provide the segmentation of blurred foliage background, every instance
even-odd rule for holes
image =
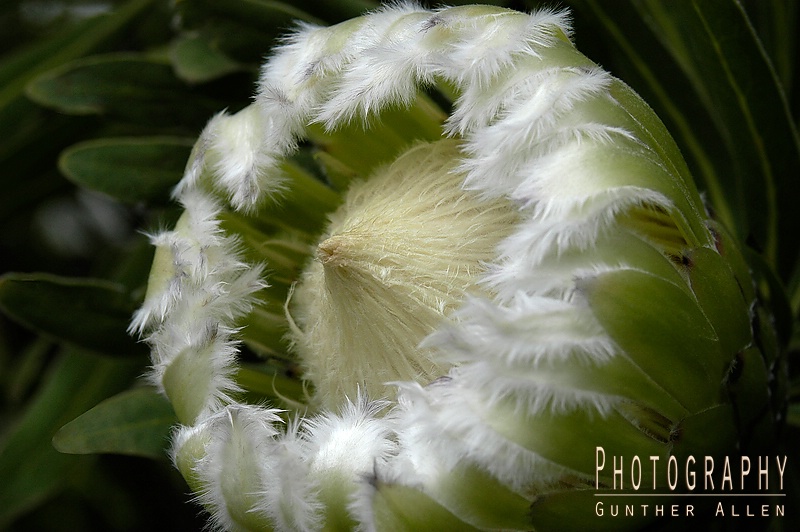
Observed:
[[[212,114],[225,108],[234,111],[249,103],[261,60],[297,19],[330,25],[380,5],[372,0],[4,0],[0,5],[0,510],[0,530],[86,530],[201,529],[206,521],[163,452],[174,417],[168,404],[141,381],[148,365],[147,350],[126,334],[127,322],[143,297],[152,253],[144,232],[172,224],[177,214],[168,192],[179,179],[195,138]],[[749,258],[775,322],[792,376],[784,448],[790,455],[792,498],[798,494],[800,403],[796,325],[800,301],[800,152],[797,131],[800,92],[797,68],[800,4],[791,0],[674,0],[575,0],[562,3],[573,9],[578,49],[635,88],[654,107],[678,141],[714,214],[749,245]],[[788,530],[797,525],[800,501],[795,500],[789,518],[775,526]],[[537,7],[534,1],[484,2],[524,10]],[[92,414],[67,424],[93,407]]]

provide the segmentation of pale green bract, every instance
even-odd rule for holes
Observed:
[[[329,28],[303,26],[265,62],[255,102],[238,113],[214,116],[201,136],[175,195],[186,210],[174,229],[152,236],[157,249],[146,298],[131,327],[152,345],[153,379],[171,401],[180,421],[172,446],[174,462],[221,530],[466,530],[594,527],[592,494],[615,485],[610,468],[596,473],[596,448],[610,456],[703,456],[758,448],[754,427],[761,423],[760,438],[770,440],[779,405],[771,402],[768,383],[777,373],[768,320],[760,314],[750,273],[734,241],[708,214],[676,145],[649,107],[630,89],[574,49],[566,12],[525,13],[480,6],[428,10],[402,3]],[[420,86],[436,86],[455,99],[438,141],[418,135],[393,141],[410,149],[364,183],[352,182],[342,199],[286,161],[304,138],[326,139],[319,125],[333,131],[355,120],[392,137],[374,118],[390,107],[407,108],[423,128],[440,120]],[[281,409],[242,403],[236,379],[239,340],[268,352],[269,339],[286,331],[309,383],[310,394],[285,425]],[[342,201],[314,252],[310,234],[289,227],[281,237],[260,238],[263,226],[275,223],[282,196],[290,198],[288,210],[312,199],[331,212]],[[324,150],[319,157],[333,184],[346,182],[352,168]],[[312,257],[304,274],[294,276],[280,265],[288,250]],[[292,282],[300,281],[283,311],[281,300]],[[642,484],[664,483],[645,467]],[[638,517],[624,523],[635,528],[651,517]],[[371,155],[354,153],[352,167]]]

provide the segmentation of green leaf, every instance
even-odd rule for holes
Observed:
[[[228,57],[217,49],[205,38],[199,35],[183,35],[174,42],[170,54],[175,71],[179,78],[190,83],[202,83],[216,79],[237,71],[244,70],[244,66]]]
[[[145,355],[147,351],[145,346],[136,342],[126,333],[127,325],[135,308],[135,304],[120,285],[102,280],[67,278],[44,274],[12,274],[0,276],[0,309],[16,321],[27,327],[50,337],[106,354],[119,355]]]
[[[5,108],[0,109],[0,130],[3,140],[0,145],[0,187],[4,191],[0,196],[0,221],[15,220],[18,225],[19,217],[29,215],[48,197],[67,188],[67,184],[53,168],[52,162],[61,150],[72,141],[76,134],[84,134],[82,128],[76,126],[74,117],[56,114],[37,105],[21,96]],[[6,226],[16,237],[23,228],[15,224]]]
[[[319,17],[332,24],[365,14],[368,10],[374,10],[380,7],[380,2],[376,0],[340,0],[328,2],[320,2],[317,0],[295,0],[291,3],[298,8],[303,9]]]
[[[722,135],[735,166],[741,203],[747,208],[749,230],[774,266],[785,276],[793,264],[798,249],[791,239],[800,223],[800,210],[793,206],[800,167],[800,145],[780,82],[741,4],[732,0],[678,2],[674,6],[649,0],[636,5],[656,33],[664,39],[665,46],[687,74],[700,97],[710,111]]]
[[[685,417],[675,428],[676,436],[671,453],[680,458],[680,462],[685,463],[685,458],[690,455],[719,455],[734,452],[739,442],[739,437],[735,423],[735,416],[734,407],[728,403],[724,403]]]
[[[57,153],[67,137],[84,134],[71,117],[57,115],[31,102],[24,94],[24,88],[34,77],[63,63],[108,47],[153,4],[153,0],[135,0],[122,4],[112,13],[95,17],[70,26],[56,36],[37,42],[0,61],[0,129],[3,141],[0,145],[0,162],[4,166],[0,176],[0,185],[4,192],[0,201],[0,217],[5,219],[19,212],[30,212],[35,201],[61,185],[55,173],[42,176],[42,167],[49,163],[50,151]]]
[[[796,259],[800,242],[793,235],[800,223],[800,211],[793,205],[800,172],[800,144],[781,84],[741,4],[733,0],[693,0],[667,3],[649,0],[615,2],[613,6],[596,0],[575,0],[575,4],[587,11],[611,40],[626,78],[642,93],[666,122],[688,158],[700,186],[708,192],[714,211],[722,222],[735,231],[740,242],[749,239],[757,245],[783,280],[787,279]]]
[[[283,31],[287,29],[286,24],[290,25],[298,21],[303,21],[322,25],[323,21],[300,9],[295,6],[296,2],[289,2],[270,0],[241,0],[237,2],[228,2],[224,3],[214,2],[207,3],[214,12],[228,16],[240,22],[257,28],[260,27],[271,26]]]
[[[796,402],[788,406],[787,417],[787,423],[796,427],[800,427],[800,402]]]
[[[739,357],[728,381],[728,391],[731,402],[734,407],[734,413],[739,434],[737,447],[745,451],[754,452],[774,448],[783,427],[782,422],[775,422],[781,417],[777,413],[785,407],[785,402],[781,400],[778,410],[771,404],[779,388],[771,383],[776,378],[765,365],[765,358],[757,347],[751,347],[743,351]],[[782,394],[786,398],[785,389]]]
[[[105,114],[134,123],[182,126],[196,128],[202,125],[212,113],[222,108],[224,104],[192,95],[188,88],[176,77],[170,64],[151,59],[141,54],[116,53],[79,59],[62,65],[35,78],[26,88],[27,95],[39,104],[50,107],[64,113],[79,115]]]
[[[156,458],[163,458],[165,454],[164,450],[168,444],[170,429],[177,421],[168,400],[151,388],[138,388],[126,391],[104,401],[62,427],[53,438],[53,445],[59,452],[71,454],[114,453]]]
[[[254,402],[263,402],[265,398],[272,403],[281,402],[291,406],[301,405],[307,398],[309,392],[308,385],[299,379],[300,369],[298,365],[289,361],[282,360],[277,357],[266,362],[243,364],[239,367],[235,376],[236,384],[246,391],[248,400],[252,398]],[[245,338],[245,343],[250,346],[250,342]]]
[[[71,456],[58,453],[51,445],[51,438],[57,429],[104,398],[129,386],[132,379],[142,371],[141,365],[132,361],[96,357],[74,350],[67,350],[52,363],[45,379],[34,397],[20,416],[3,434],[0,440],[0,528],[4,529],[16,517],[30,510],[60,490],[76,470],[91,465],[91,458]]]
[[[2,367],[2,382],[7,402],[15,406],[21,404],[23,399],[34,387],[38,382],[44,367],[48,362],[53,349],[53,342],[40,337],[24,348],[13,354],[13,365],[8,368]],[[0,336],[4,331],[0,331]]]
[[[201,35],[204,40],[214,44],[214,48],[226,56],[241,64],[259,65],[272,46],[295,25],[297,21],[302,21],[324,25],[321,20],[287,2],[260,0],[239,0],[235,2],[222,2],[207,0],[179,1],[176,7],[180,18],[183,30]]]
[[[787,92],[791,89],[795,71],[797,67],[797,54],[798,50],[797,27],[800,22],[800,3],[791,1],[779,0],[743,0],[743,4],[767,52],[784,87]]]
[[[24,87],[34,76],[65,62],[85,55],[93,51],[137,18],[144,9],[151,4],[154,0],[132,0],[111,14],[92,18],[72,28],[63,34],[38,44],[0,65],[0,109],[4,108],[9,102],[15,99],[21,94]]]
[[[151,203],[163,203],[167,200],[170,190],[180,179],[194,143],[192,139],[173,137],[148,137],[144,138],[110,138],[87,141],[73,146],[63,152],[59,161],[59,168],[71,181],[80,186],[107,194],[123,202],[130,203],[144,202]]]
[[[476,412],[484,422],[501,436],[551,462],[585,475],[595,475],[595,446],[602,446],[612,455],[664,456],[669,449],[668,436],[669,426],[663,426],[668,420],[652,409],[641,409],[637,412],[618,408],[601,416],[592,408],[577,408],[556,413],[552,409],[523,413],[514,399],[503,399]],[[661,420],[662,427],[655,432],[651,429],[654,425],[650,419],[644,419],[641,415]],[[644,482],[652,482],[652,472],[642,471]],[[611,480],[611,469],[600,475],[601,481]],[[625,406],[624,400],[619,406]]]

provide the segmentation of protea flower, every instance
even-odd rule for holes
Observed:
[[[401,3],[330,28],[302,25],[265,63],[254,102],[239,113],[214,116],[199,139],[175,195],[186,210],[174,229],[152,236],[157,249],[146,299],[131,325],[152,346],[153,380],[171,401],[180,420],[172,445],[173,460],[219,528],[228,530],[293,529],[444,530],[595,526],[593,494],[620,487],[610,466],[598,470],[598,456],[679,458],[744,452],[771,436],[781,405],[782,376],[769,321],[757,305],[755,285],[735,241],[708,213],[676,146],[655,114],[633,91],[574,49],[567,13],[547,10],[528,14],[492,7],[472,6],[431,11]],[[266,360],[263,365],[298,368],[306,393],[289,394],[275,386],[281,403],[246,402],[248,385],[236,365],[240,342]],[[314,176],[294,153],[307,145],[315,148],[325,175]],[[448,117],[419,89],[434,86],[453,106]],[[645,466],[639,480],[644,486],[665,487],[666,476]],[[652,513],[624,524],[640,525]]]

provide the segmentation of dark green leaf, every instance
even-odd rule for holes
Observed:
[[[298,8],[303,9],[309,12],[331,24],[343,21],[361,15],[370,10],[374,10],[380,6],[380,2],[376,0],[340,0],[328,2],[320,2],[317,0],[295,0],[291,3]],[[452,3],[447,2],[448,5]]]
[[[175,77],[172,67],[168,63],[153,60],[138,54],[110,54],[80,59],[64,64],[37,77],[26,88],[27,95],[38,103],[66,113],[79,115],[92,114],[105,114],[134,123],[183,125],[195,128],[205,123],[210,115],[225,105],[220,103],[194,97],[187,87]]]
[[[787,423],[796,427],[800,427],[800,402],[791,404],[788,408],[787,417]]]
[[[57,358],[36,395],[17,421],[5,432],[0,441],[0,529],[4,529],[16,517],[33,508],[62,488],[76,469],[90,465],[86,458],[60,454],[52,447],[51,438],[57,429],[104,398],[129,386],[131,379],[141,372],[141,366],[131,361],[102,358],[70,350]]]
[[[65,184],[58,176],[58,172],[53,171],[53,160],[63,148],[73,142],[76,135],[84,134],[86,124],[78,124],[75,118],[54,113],[35,104],[22,96],[0,110],[0,130],[3,140],[0,144],[0,186],[4,190],[0,197],[0,219],[7,219],[17,212],[24,211],[41,199],[56,190],[65,188]]]
[[[243,65],[232,60],[212,46],[208,40],[198,35],[184,35],[174,42],[170,55],[175,71],[179,78],[191,83],[201,83],[216,79],[230,73],[245,69]]]
[[[27,82],[38,74],[70,60],[86,55],[97,48],[112,36],[134,20],[154,0],[132,0],[110,15],[95,17],[75,26],[63,34],[41,43],[0,64],[0,109],[19,96]]]
[[[2,382],[5,386],[6,398],[13,405],[19,404],[34,387],[38,382],[44,367],[52,353],[54,343],[44,338],[38,338],[23,350],[13,354],[14,364],[2,373]]]
[[[124,29],[137,19],[154,0],[134,0],[123,5],[113,13],[92,18],[70,27],[66,31],[46,40],[36,42],[27,48],[0,61],[0,129],[3,141],[0,145],[0,162],[19,154],[23,148],[45,137],[51,145],[63,136],[67,122],[64,117],[55,117],[30,102],[24,95],[24,88],[34,77],[63,63],[104,48]],[[0,182],[6,192],[4,198],[11,197],[6,182],[18,177],[5,165]],[[41,189],[30,185],[26,183],[27,189]],[[27,176],[29,172],[24,169],[20,172]],[[9,212],[4,208],[0,208],[0,212]],[[30,156],[24,162],[30,164]]]
[[[163,459],[168,442],[170,429],[177,421],[168,400],[150,388],[138,388],[123,392],[102,402],[64,426],[53,436],[53,445],[59,452],[73,454],[112,453],[133,455]]]
[[[798,44],[797,26],[800,21],[800,3],[794,1],[778,0],[744,0],[743,4],[764,46],[787,93],[793,86],[797,58]]]
[[[780,82],[740,4],[732,0],[677,2],[674,6],[648,0],[637,4],[643,15],[687,74],[701,99],[710,111],[723,137],[736,170],[737,188],[748,214],[748,230],[762,250],[781,275],[787,275],[794,263],[798,246],[793,236],[800,225],[800,211],[793,205],[800,180],[800,146]],[[730,178],[719,174],[719,180]]]
[[[120,285],[95,279],[77,279],[60,277],[44,274],[6,274],[0,278],[0,309],[16,321],[42,334],[99,352],[114,355],[143,354],[147,352],[145,346],[134,341],[125,331],[135,306]]]
[[[194,143],[193,139],[169,137],[151,137],[147,138],[112,138],[91,140],[73,146],[63,152],[59,162],[59,168],[70,180],[80,186],[107,194],[123,202],[132,203],[140,202],[163,203],[168,197],[169,191],[180,179]]]
[[[614,44],[617,54],[635,75],[630,78],[665,120],[689,159],[699,183],[708,192],[713,208],[724,223],[735,230],[740,240],[751,239],[785,281],[794,265],[800,243],[793,235],[800,223],[800,212],[793,204],[800,179],[800,147],[781,84],[741,4],[733,0],[693,0],[667,3],[648,0],[634,0],[610,4],[594,0],[576,0],[598,23]]]
[[[242,64],[259,65],[278,38],[285,34],[299,21],[323,24],[321,20],[310,15],[287,2],[260,0],[241,0],[234,2],[219,2],[207,0],[195,0],[191,2],[179,2],[177,6],[184,29],[200,35],[225,55]]]
[[[237,2],[194,2],[198,4],[205,4],[205,8],[211,13],[226,16],[243,24],[256,28],[263,28],[268,27],[277,28],[300,21],[323,24],[322,20],[311,15],[309,11],[305,11],[301,8],[295,7],[300,2],[289,2],[270,0],[241,0]]]

